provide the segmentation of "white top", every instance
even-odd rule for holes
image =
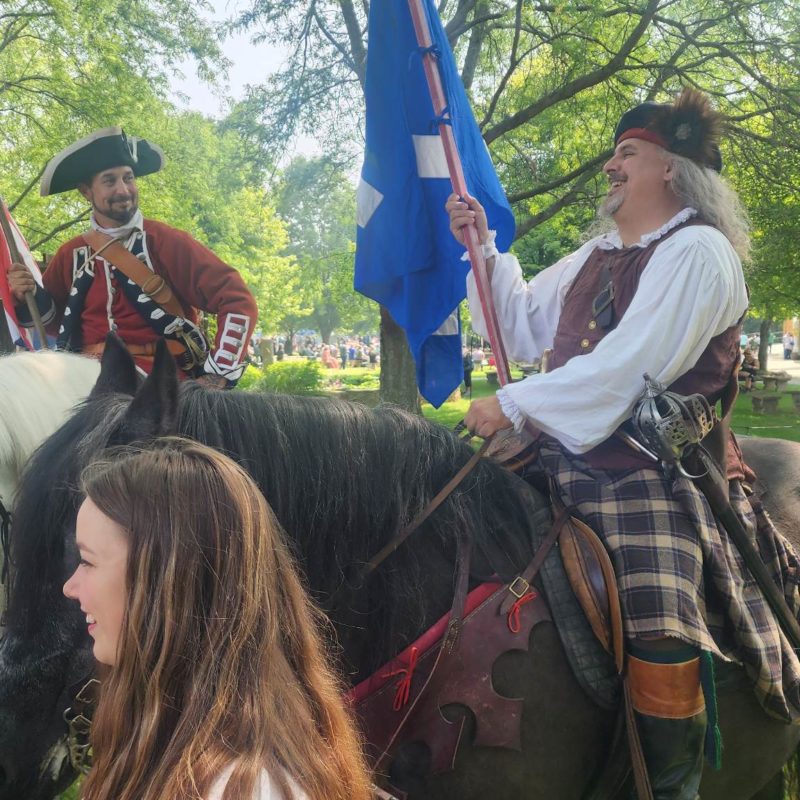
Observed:
[[[527,419],[576,453],[586,452],[609,437],[628,416],[644,389],[644,372],[667,386],[694,366],[711,339],[737,322],[749,304],[740,260],[725,235],[710,226],[692,226],[679,231],[657,246],[642,275],[632,302],[616,328],[599,342],[593,351],[572,359],[551,373],[536,375],[506,386],[497,393],[503,411],[519,430]],[[595,248],[610,249],[623,246],[616,231],[594,239],[525,283],[518,261],[511,253],[496,257],[491,286],[502,338],[509,358],[527,363],[539,358],[545,349],[552,346],[564,299],[577,274]],[[467,285],[473,328],[486,337],[487,333],[474,278],[470,272]],[[644,247],[696,213],[693,209],[685,209],[656,232],[644,236],[637,245]]]
[[[266,770],[262,770],[259,782],[251,800],[307,800],[307,795],[290,780],[292,788],[292,795],[289,799],[284,795]],[[224,790],[235,766],[233,762],[222,772],[207,796],[206,800],[221,800]],[[244,798],[237,798],[237,800],[244,800]]]

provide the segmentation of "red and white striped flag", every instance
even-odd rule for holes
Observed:
[[[16,315],[13,297],[8,282],[7,274],[13,262],[11,251],[3,229],[7,228],[13,237],[16,250],[20,255],[22,262],[29,270],[38,284],[42,287],[42,277],[41,272],[23,236],[11,215],[4,201],[0,198],[0,212],[8,222],[8,226],[0,226],[0,299],[2,300],[6,321],[11,337],[15,344],[30,350],[42,348],[47,346],[47,342],[40,343],[33,330],[21,326]]]

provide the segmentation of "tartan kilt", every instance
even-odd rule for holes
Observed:
[[[758,699],[769,714],[791,723],[800,718],[800,662],[778,625],[765,599],[728,535],[717,524],[705,498],[692,481],[680,476],[669,480],[658,470],[605,471],[591,468],[579,455],[571,454],[549,439],[540,450],[540,463],[553,478],[561,499],[601,537],[609,551],[616,571],[626,639],[674,637],[723,659],[741,664],[752,681]],[[759,503],[746,497],[738,481],[731,482],[731,503],[747,529],[751,531],[763,560],[796,616],[800,613],[800,562],[788,542],[780,535]]]

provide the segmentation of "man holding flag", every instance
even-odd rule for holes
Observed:
[[[511,426],[539,429],[540,464],[554,480],[560,498],[599,534],[611,553],[617,575],[628,651],[627,676],[655,800],[696,800],[705,750],[714,762],[719,752],[718,732],[705,708],[714,709],[711,656],[741,663],[753,681],[758,699],[769,714],[790,723],[800,719],[800,661],[762,594],[729,535],[716,521],[708,501],[692,481],[677,473],[670,477],[617,433],[643,392],[645,372],[681,396],[700,392],[713,404],[723,396],[738,367],[740,324],[749,304],[740,260],[749,253],[748,229],[738,199],[718,175],[722,165],[718,146],[723,122],[703,93],[686,88],[673,104],[644,103],[624,113],[615,131],[615,153],[603,168],[610,186],[600,214],[614,225],[527,283],[514,256],[498,252],[482,206],[474,198],[451,196],[447,203],[453,234],[461,241],[465,229],[474,225],[487,254],[493,300],[498,309],[503,340],[511,355],[529,362],[552,347],[551,371],[503,387],[496,396],[473,401],[465,421],[470,430],[484,437]],[[797,556],[741,489],[745,473],[741,458],[729,458],[730,506],[751,539],[757,538],[762,559],[793,617],[798,615]],[[470,304],[476,331],[485,329],[483,311],[470,277]]]
[[[513,238],[514,220],[474,118],[438,15],[429,0],[418,5],[427,18],[432,44],[425,48],[419,46],[407,0],[383,0],[371,3],[366,83],[366,152],[358,192],[358,225],[354,288],[383,305],[405,331],[416,366],[419,390],[435,407],[442,404],[463,379],[462,345],[457,306],[466,297],[465,280],[470,264],[461,260],[463,251],[449,234],[448,220],[440,211],[452,187],[441,129],[450,128],[463,160],[465,183],[486,208],[500,247],[508,248]],[[435,57],[442,80],[447,105],[439,114],[434,110],[422,60]]]

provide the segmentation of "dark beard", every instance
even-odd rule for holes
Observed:
[[[107,209],[99,209],[95,206],[94,208],[95,212],[100,214],[119,223],[120,226],[128,223],[138,211],[138,203],[134,203],[127,209],[120,209],[118,210],[116,206],[112,205]]]

